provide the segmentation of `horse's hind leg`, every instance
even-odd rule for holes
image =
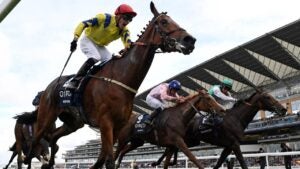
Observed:
[[[57,152],[59,148],[57,144],[58,139],[71,133],[77,130],[78,128],[83,127],[83,124],[78,122],[77,125],[78,126],[72,125],[72,127],[71,127],[65,123],[60,127],[59,127],[52,133],[51,137],[50,141],[51,140],[50,144],[51,148],[51,154],[50,159],[48,165],[47,164],[43,165],[43,168],[51,168],[55,163],[55,155]]]
[[[177,147],[188,157],[190,161],[191,161],[200,169],[204,169],[202,165],[201,164],[191,152],[188,148],[183,139],[182,138],[178,138],[176,142]]]
[[[32,159],[29,159],[27,169],[31,169],[31,163]]]
[[[39,144],[41,139],[45,136],[46,132],[50,127],[51,125],[55,124],[56,118],[57,120],[56,113],[54,112],[58,112],[54,109],[50,109],[47,111],[45,110],[48,110],[48,108],[44,106],[40,105],[38,114],[38,118],[36,124],[36,126],[34,134],[34,139],[32,144],[32,148],[34,148]],[[31,159],[34,155],[34,153],[31,148],[29,151],[30,153],[30,157]]]
[[[22,169],[23,158],[22,155],[22,147],[18,142],[16,145],[16,150],[18,155],[17,160],[18,169]]]
[[[212,169],[216,169],[220,168],[223,163],[226,159],[226,158],[231,152],[232,151],[231,147],[229,148],[230,147],[225,147],[222,152],[219,159],[218,160],[216,166]]]
[[[7,169],[17,154],[16,150],[15,152],[14,150],[13,153],[8,163],[3,169]]]

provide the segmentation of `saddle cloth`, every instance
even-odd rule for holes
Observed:
[[[146,124],[145,121],[147,121],[148,118],[149,120],[150,115],[146,114],[141,114],[143,115],[139,115],[136,122],[134,126],[134,133],[137,134],[145,134],[151,131],[152,127],[151,126]]]

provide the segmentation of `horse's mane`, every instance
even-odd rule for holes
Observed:
[[[241,104],[245,102],[249,102],[254,96],[257,92],[254,92],[254,93],[250,95],[251,96],[245,99],[240,99],[234,104],[232,108],[234,108],[240,106]]]
[[[197,94],[191,94],[185,97],[183,102],[176,103],[174,107],[178,106],[187,102],[200,95],[200,93],[195,93]]]
[[[36,122],[37,118],[37,110],[35,110],[31,112],[23,112],[22,114],[14,116],[13,118],[17,120],[17,123],[22,124],[34,124],[32,123]]]
[[[138,37],[137,41],[144,35],[145,31],[148,27],[156,18],[157,17],[153,17],[148,23],[149,24],[145,24],[147,25],[143,28],[143,31],[141,31],[141,35],[137,35],[139,38]],[[162,14],[166,15],[167,13],[168,12],[163,12],[160,14]]]

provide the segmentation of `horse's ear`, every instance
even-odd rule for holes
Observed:
[[[153,2],[151,0],[150,7],[151,11],[154,15],[156,18],[159,14]]]

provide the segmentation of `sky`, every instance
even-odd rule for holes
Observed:
[[[132,6],[138,14],[129,25],[132,40],[136,40],[142,29],[153,16],[149,8],[150,0],[67,0],[45,0],[41,1],[27,0],[19,3],[0,25],[0,132],[2,136],[0,143],[0,166],[7,163],[11,154],[7,149],[14,143],[14,127],[15,121],[12,117],[25,111],[31,111],[35,108],[30,104],[38,91],[44,90],[49,83],[60,74],[69,54],[69,49],[75,27],[82,21],[89,19],[100,13],[113,13],[116,7],[122,3],[126,3]],[[141,92],[154,86],[163,81],[205,61],[269,32],[299,19],[300,0],[184,0],[152,0],[159,12],[166,12],[175,21],[197,39],[193,53],[186,55],[176,53],[156,54],[151,67],[139,90]],[[60,147],[56,161],[62,163],[61,154],[96,137],[96,133],[87,126],[57,141]],[[64,75],[76,73],[86,58],[78,48],[70,60],[65,70]],[[122,44],[119,40],[110,44],[108,48],[112,53],[116,53],[123,48]]]

